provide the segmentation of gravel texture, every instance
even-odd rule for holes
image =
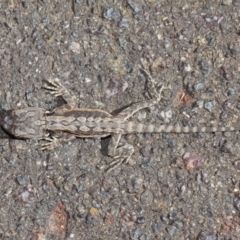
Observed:
[[[20,108],[34,106],[51,110],[63,103],[62,99],[55,99],[41,87],[43,80],[55,76],[59,77],[64,85],[78,97],[80,107],[104,109],[110,112],[134,102],[150,98],[145,88],[146,79],[141,72],[141,58],[148,64],[153,76],[159,84],[171,85],[172,89],[158,105],[135,114],[134,121],[157,124],[168,123],[186,126],[238,125],[240,105],[239,93],[240,87],[240,0],[179,1],[151,0],[100,1],[96,0],[1,0],[0,5],[0,109]],[[121,141],[134,145],[135,151],[129,164],[119,167],[104,178],[103,169],[111,159],[103,155],[101,147],[107,144],[110,139],[78,139],[51,152],[38,151],[38,141],[13,139],[1,131],[0,146],[1,159],[0,182],[0,239],[21,239],[46,240],[63,239],[72,240],[109,239],[150,240],[154,239],[201,240],[230,240],[240,239],[240,146],[239,132],[223,133],[168,134],[135,134],[123,136]]]

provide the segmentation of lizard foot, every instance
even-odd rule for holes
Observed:
[[[164,99],[162,92],[164,90],[171,90],[171,86],[170,85],[166,86],[164,85],[160,87],[160,91],[159,89],[158,91],[159,87],[157,86],[157,82],[152,77],[149,71],[144,68],[140,70],[144,73],[148,80],[147,87],[148,87],[148,91],[152,98],[157,100],[158,103],[161,99]]]
[[[44,138],[45,142],[46,140],[47,142],[41,144],[40,148],[38,149],[41,150],[52,150],[60,146],[61,144],[59,139],[55,137],[51,137],[53,138]]]
[[[48,79],[46,80],[47,84],[44,84],[43,87],[48,90],[50,91],[53,96],[57,97],[61,96],[71,108],[77,107],[76,98],[73,94],[70,94],[68,90],[63,86],[58,78],[51,78],[53,79]]]
[[[113,160],[114,161],[110,162],[109,166],[105,171],[106,175],[107,174],[119,166],[124,162],[124,163],[128,163],[131,158],[132,153],[133,155],[134,150],[133,146],[129,144],[126,144],[121,147],[117,148],[114,152]]]
[[[51,78],[53,79],[48,79],[45,81],[49,84],[47,85],[46,83],[43,87],[51,92],[52,95],[56,97],[60,96],[64,96],[67,92],[68,93],[67,89],[62,85],[59,79],[60,78]]]

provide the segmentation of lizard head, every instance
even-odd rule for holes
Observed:
[[[45,122],[43,119],[44,112],[43,109],[39,108],[25,108],[23,109],[16,109],[5,111],[2,113],[0,113],[0,124],[3,129],[8,133],[18,138],[36,138],[34,139],[40,138],[44,135],[43,131],[45,131],[43,127]]]
[[[19,125],[16,120],[15,111],[16,110],[8,110],[6,111],[2,111],[0,114],[0,119],[1,127],[9,134],[16,137],[22,137],[18,134],[17,133],[18,125]]]

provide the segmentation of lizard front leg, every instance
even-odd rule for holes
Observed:
[[[130,159],[132,154],[133,154],[134,150],[133,146],[129,144],[126,144],[120,147],[118,147],[119,142],[121,137],[121,134],[113,134],[108,147],[108,155],[113,158],[113,161],[108,165],[110,166],[106,169],[106,173],[108,173],[119,166],[122,162],[128,163]]]
[[[67,106],[64,105],[65,108],[73,108],[77,107],[76,104],[76,98],[74,95],[70,94],[68,90],[63,86],[58,78],[54,78],[52,79],[48,79],[45,81],[49,84],[47,85],[46,83],[43,87],[51,92],[52,95],[56,97],[60,96],[64,99],[67,104]]]
[[[47,137],[42,140],[44,140],[47,142],[42,143],[39,149],[40,150],[52,150],[59,147],[65,142],[69,142],[75,139],[76,138],[75,135],[65,132],[55,132],[51,137]]]

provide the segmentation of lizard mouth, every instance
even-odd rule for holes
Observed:
[[[1,127],[7,131],[9,131],[11,128],[13,124],[13,119],[12,121],[11,112],[13,111],[9,110],[8,111],[2,110],[0,113],[0,119]]]

